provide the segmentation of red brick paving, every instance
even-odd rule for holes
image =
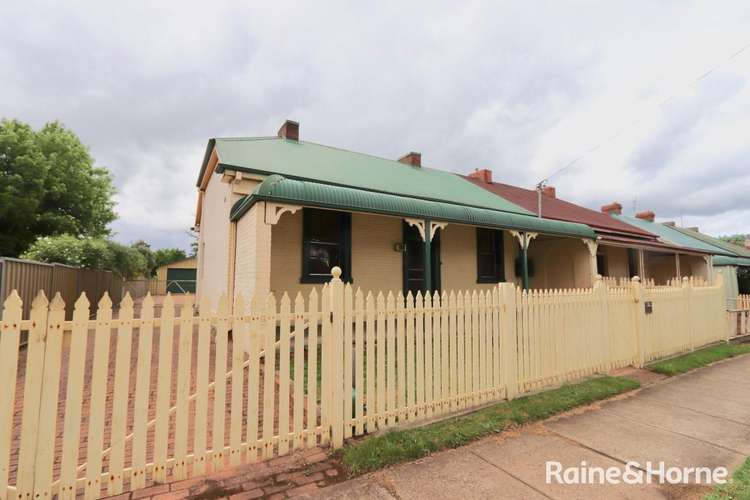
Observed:
[[[224,470],[217,474],[154,486],[116,497],[109,497],[109,500],[137,500],[161,500],[186,498],[204,500],[227,498],[234,500],[245,500],[259,498],[292,498],[313,492],[321,488],[343,481],[346,476],[338,459],[329,456],[322,450],[316,448],[273,459],[265,462],[239,466]]]

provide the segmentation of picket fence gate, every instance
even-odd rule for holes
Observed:
[[[65,305],[59,294],[49,303],[41,291],[33,303],[28,320],[23,318],[21,299],[14,292],[4,302],[0,339],[0,497],[9,499],[97,497],[140,488],[149,484],[182,479],[315,446],[341,446],[346,438],[451,414],[623,366],[637,365],[729,337],[721,283],[696,287],[686,280],[672,286],[644,288],[636,277],[627,287],[609,287],[599,278],[592,289],[523,291],[505,282],[490,290],[421,295],[361,292],[340,281],[340,269],[334,268],[332,282],[297,297],[236,298],[232,313],[224,296],[214,305],[204,298],[195,313],[191,297],[166,297],[156,318],[154,298],[146,296],[136,317],[134,302],[128,294],[116,310],[106,294],[98,304],[95,320],[89,319],[90,305],[84,294],[76,301],[71,322],[65,320]],[[29,346],[18,348],[21,332],[28,332]]]

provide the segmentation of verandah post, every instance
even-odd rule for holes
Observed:
[[[331,297],[330,304],[331,310],[329,318],[323,318],[331,321],[331,337],[325,346],[330,350],[330,356],[325,357],[330,361],[330,379],[329,377],[330,387],[322,389],[330,394],[330,410],[331,444],[334,449],[343,446],[344,434],[344,397],[351,397],[351,394],[343,394],[344,368],[351,369],[351,366],[345,368],[343,360],[344,302],[344,285],[340,277],[343,271],[337,266],[331,269],[332,278],[330,284],[330,291]]]
[[[506,397],[509,401],[518,395],[518,356],[516,322],[516,296],[515,283],[498,283],[499,293],[501,319],[499,325],[501,329],[499,337],[501,338],[501,357],[503,365],[503,374],[506,391]]]

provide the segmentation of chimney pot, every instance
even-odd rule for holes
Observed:
[[[642,211],[635,214],[635,217],[644,220],[651,222],[654,222],[655,218],[655,213],[652,211],[648,210],[646,211]]]
[[[611,215],[613,214],[620,215],[622,214],[622,205],[617,202],[613,202],[606,205],[601,206],[601,211],[606,214]]]
[[[546,186],[542,188],[542,193],[546,196],[552,198],[556,198],[556,191],[555,187],[551,186]]]
[[[289,140],[295,141],[299,141],[299,123],[291,120],[286,120],[282,125],[277,133],[278,137]]]
[[[421,153],[417,152],[410,152],[398,159],[398,161],[407,165],[414,167],[421,167]]]
[[[697,232],[699,232],[699,227],[695,226],[691,226],[693,227],[688,227],[687,229]]]
[[[471,178],[477,179],[487,184],[492,184],[492,171],[488,169],[475,169],[475,171],[467,175]]]

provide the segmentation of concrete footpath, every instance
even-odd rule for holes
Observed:
[[[657,382],[632,394],[585,408],[510,432],[489,437],[467,446],[439,453],[418,461],[397,466],[319,490],[315,498],[444,499],[505,498],[509,499],[630,498],[702,498],[711,488],[698,485],[679,486],[654,484],[646,485],[573,485],[547,484],[545,466],[546,461],[558,461],[565,467],[580,467],[582,461],[591,466],[624,468],[626,462],[635,461],[645,466],[646,462],[665,462],[666,466],[693,467],[726,467],[732,472],[750,453],[750,355],[745,355],[678,377]]]

